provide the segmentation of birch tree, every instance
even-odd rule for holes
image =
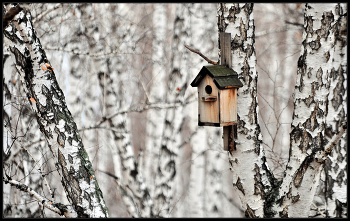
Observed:
[[[269,212],[267,207],[263,206],[265,198],[272,192],[272,188],[277,184],[277,181],[269,171],[268,167],[261,143],[262,139],[258,122],[257,85],[257,75],[255,67],[256,63],[254,41],[253,4],[227,4],[221,3],[218,7],[218,26],[219,32],[224,32],[231,33],[232,65],[232,69],[237,72],[244,86],[238,92],[237,112],[238,114],[238,134],[236,151],[229,151],[229,161],[233,174],[233,184],[239,194],[246,217],[264,217],[264,214]]]
[[[289,158],[282,181],[277,180],[266,164],[266,158],[261,147],[261,137],[257,117],[258,109],[256,97],[256,80],[254,43],[253,6],[249,4],[219,4],[219,31],[230,32],[232,37],[232,51],[233,57],[232,68],[239,73],[244,86],[238,96],[238,129],[237,150],[229,152],[230,160],[234,176],[233,184],[239,191],[241,201],[247,217],[308,217],[320,179],[321,172],[328,157],[328,165],[334,165],[343,161],[344,157],[337,157],[345,154],[345,138],[341,138],[347,129],[344,124],[346,113],[345,102],[346,98],[345,73],[346,28],[346,6],[339,4],[306,4],[304,22],[304,28],[302,52],[298,62],[297,82],[294,95],[295,106],[293,117]],[[343,180],[345,173],[337,166],[336,170],[328,169],[334,172],[330,177],[334,180],[336,176],[341,177],[337,182],[330,181],[335,198],[331,203],[333,210],[325,213],[340,216],[345,213],[343,204],[347,202],[344,196],[345,187]],[[332,153],[335,144],[338,148],[338,152]],[[333,158],[330,154],[334,154],[337,158]]]
[[[108,217],[108,210],[104,202],[102,193],[98,185],[92,166],[85,149],[75,123],[70,112],[67,107],[64,95],[57,82],[53,68],[48,60],[34,29],[30,12],[26,9],[19,12],[14,18],[8,27],[4,30],[5,42],[9,49],[12,58],[20,75],[23,84],[26,91],[26,95],[35,113],[40,130],[44,135],[52,153],[55,158],[57,170],[62,178],[62,183],[68,199],[73,206],[76,212],[78,217]],[[23,190],[32,191],[31,189],[13,181],[8,176],[6,182],[10,183]],[[63,205],[58,207],[62,216],[67,212],[67,207]],[[46,204],[53,205],[48,201]],[[45,200],[40,203],[45,204]]]
[[[157,161],[155,183],[154,200],[155,198],[154,211],[154,215],[162,217],[169,216],[169,213],[174,202],[174,189],[175,177],[177,173],[178,148],[180,144],[180,137],[178,133],[182,120],[181,107],[166,110],[164,121],[164,128],[162,132],[162,136],[158,153],[156,156]],[[183,103],[185,98],[183,96],[188,83],[187,79],[188,73],[186,64],[187,60],[188,52],[184,51],[182,55],[174,53],[171,63],[172,63],[171,72],[168,76],[167,83],[165,102],[170,104]],[[184,47],[181,43],[187,41],[183,39],[188,37],[188,25],[181,15],[184,9],[182,5],[178,5],[177,9],[174,27],[174,34],[172,46],[173,51],[180,51]]]
[[[343,157],[346,153],[346,145],[345,134],[347,109],[345,104],[347,87],[346,83],[346,53],[347,43],[345,39],[347,34],[346,29],[347,21],[346,17],[347,7],[343,4],[305,4],[303,43],[301,55],[298,61],[297,81],[294,94],[294,108],[291,137],[290,156],[279,195],[280,210],[278,210],[281,217],[306,217],[310,215],[310,207],[317,189],[320,184],[320,177],[323,169],[328,172],[325,178],[328,185],[324,193],[325,217],[340,217],[344,215],[346,199],[346,189],[344,168],[346,164]]]
[[[153,27],[152,54],[152,75],[149,85],[149,93],[147,99],[149,103],[165,102],[165,97],[166,89],[165,85],[167,70],[166,65],[168,61],[165,59],[166,31],[167,18],[166,15],[166,8],[165,4],[158,4],[154,5],[152,21]],[[156,165],[152,156],[156,156],[158,153],[162,136],[162,132],[164,128],[164,124],[163,120],[165,116],[165,109],[151,109],[147,111],[147,132],[146,147],[144,152],[145,160],[144,171],[148,180],[151,185],[154,185],[153,181],[156,173]]]

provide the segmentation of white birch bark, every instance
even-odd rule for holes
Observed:
[[[345,102],[347,99],[347,73],[347,41],[345,40],[347,36],[347,16],[343,16],[347,11],[347,5],[343,4],[336,4],[332,10],[334,18],[334,25],[331,24],[334,30],[330,32],[329,40],[331,44],[331,47],[329,51],[330,55],[328,62],[331,66],[327,69],[329,76],[330,91],[328,97],[328,112],[326,115],[326,131],[325,136],[330,139],[340,133],[342,123],[347,121],[347,106]],[[347,193],[347,171],[346,173],[347,163],[346,159],[347,151],[347,144],[345,133],[336,145],[326,161],[324,171],[322,174],[325,187],[324,200],[325,198],[325,211],[326,217],[346,217],[347,213],[347,198],[345,197]],[[332,41],[334,38],[334,46]]]
[[[345,56],[346,48],[345,33],[346,19],[344,15],[347,7],[341,4],[306,4],[305,10],[302,52],[298,62],[298,72],[295,90],[295,106],[292,125],[290,157],[279,195],[277,214],[281,217],[308,217],[313,199],[320,182],[320,177],[326,158],[331,153],[325,150],[335,135],[341,131],[346,114],[346,108],[344,104],[346,99],[346,86],[345,82],[346,76],[346,61]],[[335,160],[334,156],[342,156],[346,147],[345,136],[337,142],[337,146],[327,160],[329,163],[327,168],[330,180],[334,179],[335,171],[342,171],[344,167],[343,157],[339,157]],[[333,190],[334,200],[330,200],[331,204],[335,205],[337,200],[342,203],[346,202],[344,195],[345,186],[342,178],[327,191]],[[327,212],[327,216],[342,216],[341,214],[337,214],[338,210],[333,206]],[[331,195],[326,192],[326,203]],[[343,211],[344,205],[337,208]],[[333,165],[337,161],[338,166]]]
[[[34,29],[31,20],[31,14],[26,10],[22,10],[15,18],[10,26],[4,32],[5,38],[5,42],[9,47],[13,59],[17,69],[21,76],[21,81],[25,85],[27,97],[33,108],[37,116],[38,122],[41,131],[45,136],[51,150],[57,161],[56,165],[59,172],[62,177],[62,182],[70,202],[74,205],[79,217],[104,217],[108,216],[107,208],[105,204],[91,165],[78,132],[77,127],[66,105],[65,99],[61,89],[57,83],[53,68],[47,58]]]

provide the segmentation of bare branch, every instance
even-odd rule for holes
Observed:
[[[219,64],[218,63],[211,60],[205,56],[198,50],[190,48],[188,45],[183,45],[192,52],[197,53],[199,55],[209,63],[215,65]]]
[[[73,208],[68,208],[67,206],[60,203],[55,203],[49,200],[48,200],[26,185],[12,179],[7,179],[7,181],[4,177],[3,180],[5,183],[15,187],[20,190],[28,193],[40,202],[43,206],[52,211],[62,216],[64,215],[65,217],[69,218],[73,218],[77,217],[77,215],[74,210]]]

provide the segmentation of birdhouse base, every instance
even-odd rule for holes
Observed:
[[[198,125],[199,126],[209,126],[220,127],[224,127],[234,125],[237,123],[235,122],[221,123],[222,124],[218,123],[206,122],[200,122],[199,120]]]

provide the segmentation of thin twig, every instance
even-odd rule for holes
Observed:
[[[218,63],[211,60],[205,56],[198,50],[190,48],[188,45],[183,45],[192,52],[197,53],[199,55],[209,63],[215,65],[219,64]]]
[[[285,20],[285,23],[288,24],[300,27],[302,27],[303,29],[304,25],[303,23],[293,22],[292,22]]]

